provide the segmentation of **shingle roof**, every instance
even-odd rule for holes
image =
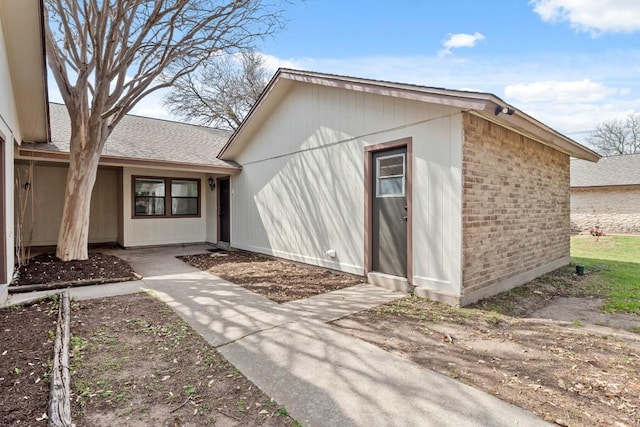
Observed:
[[[575,159],[571,160],[571,187],[615,186],[626,185],[640,185],[640,154],[633,154],[631,155],[626,155],[603,157],[596,163]]]
[[[126,115],[116,127],[106,142],[102,155],[111,157],[141,160],[174,162],[178,163],[220,167],[239,167],[236,163],[217,159],[217,155],[228,139],[232,132],[224,130],[132,115]],[[69,153],[70,129],[70,120],[64,105],[51,102],[50,108],[51,134],[51,144],[23,144],[23,148],[65,153]]]

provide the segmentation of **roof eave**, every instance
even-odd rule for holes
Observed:
[[[418,86],[388,82],[379,82],[374,80],[328,75],[284,69],[281,73],[281,77],[294,81],[320,85],[327,87],[331,87],[404,99],[450,106],[462,109],[483,109],[492,95],[486,93],[457,91],[437,88],[422,88]]]
[[[580,185],[570,185],[570,189],[590,190],[591,189],[613,189],[640,188],[640,183],[625,183],[621,184],[602,184]]]
[[[573,157],[594,162],[597,162],[601,157],[599,154],[555,130],[518,109],[506,103],[499,98],[494,97],[483,110],[469,111],[469,113],[476,115],[530,138]],[[497,108],[507,107],[513,111],[511,114],[496,113]]]
[[[44,34],[44,17],[42,0],[30,0],[17,2],[2,2],[2,9],[4,18],[3,22],[13,90],[17,110],[22,142],[49,142],[51,136],[48,109],[48,94]]]
[[[105,166],[132,166],[148,168],[178,170],[216,174],[235,175],[239,174],[242,170],[241,166],[228,165],[224,166],[220,165],[212,165],[169,161],[148,159],[141,159],[128,157],[108,156],[102,155],[98,164]],[[48,161],[69,163],[69,153],[56,151],[19,147],[15,157],[16,159],[27,160],[39,159]]]

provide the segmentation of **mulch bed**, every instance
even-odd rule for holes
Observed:
[[[0,334],[0,419],[2,425],[47,426],[46,414],[48,409],[48,397],[50,385],[49,377],[57,315],[57,302],[53,299],[46,299],[27,306],[14,306],[0,309],[0,316],[2,327]]]
[[[63,262],[52,253],[38,255],[30,259],[28,264],[18,268],[16,278],[10,283],[9,292],[14,292],[62,288],[64,287],[134,280],[139,278],[128,263],[118,257],[97,252],[89,254],[88,260]]]
[[[281,303],[297,300],[363,283],[365,282],[363,277],[334,271],[323,268],[306,265],[249,252],[234,250],[195,255],[179,256],[178,258],[191,265],[233,283],[260,294],[276,302]]]

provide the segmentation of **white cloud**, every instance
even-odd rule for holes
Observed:
[[[587,137],[597,124],[601,123],[608,120],[624,117],[630,113],[637,110],[639,99],[633,100],[623,101],[612,103],[560,103],[558,102],[550,103],[518,104],[518,107],[530,115],[553,128],[582,143],[586,143]]]
[[[588,79],[574,81],[539,81],[528,83],[512,84],[505,87],[504,92],[506,97],[521,102],[560,102],[587,103],[600,101],[615,95],[627,95],[630,90],[608,87],[599,82],[594,82]]]
[[[552,80],[512,84],[505,86],[504,95],[507,102],[514,103],[522,110],[552,127],[579,141],[584,143],[591,130],[600,122],[624,116],[638,108],[640,100],[636,99],[627,99],[632,90],[625,88],[617,88],[587,79],[562,81]]]
[[[629,33],[640,31],[640,3],[636,0],[531,0],[530,4],[534,4],[534,11],[540,16],[543,21],[552,23],[557,22],[568,21],[576,30],[589,32],[594,35],[607,32],[614,33],[622,32]]]
[[[280,68],[289,68],[293,69],[300,68],[300,61],[283,59],[268,54],[260,53],[262,58],[266,69],[274,74]]]
[[[468,47],[474,47],[477,42],[482,40],[486,37],[478,31],[473,34],[460,33],[456,34],[449,34],[449,37],[445,40],[443,44],[444,48],[439,53],[440,56],[448,55],[451,54],[451,50],[455,48]]]
[[[479,89],[475,88],[465,87],[460,87],[456,89],[458,90],[468,92],[472,92],[483,93],[487,91]]]

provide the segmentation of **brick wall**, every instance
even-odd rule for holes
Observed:
[[[607,233],[627,233],[640,234],[640,185],[635,186],[619,187],[584,188],[571,188],[571,231],[578,232],[587,230],[594,226],[600,227]]]
[[[569,186],[570,170],[569,156],[476,116],[465,114],[464,121],[463,166],[463,298],[464,304],[523,283],[535,276],[558,267],[570,254]]]

